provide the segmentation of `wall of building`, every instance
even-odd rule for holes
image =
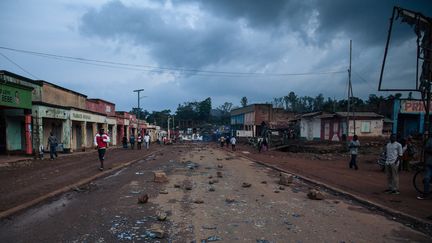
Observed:
[[[104,101],[99,99],[87,99],[86,102],[86,108],[87,110],[103,114],[105,114],[108,116],[115,116],[116,114],[115,109],[115,105],[109,102]]]
[[[69,107],[73,107],[81,109],[86,109],[86,96],[71,92],[71,91],[64,90],[47,83],[44,83],[42,87],[42,102],[50,104],[55,104],[60,106]]]
[[[383,126],[383,119],[357,119],[359,120],[355,120],[355,134],[362,137],[371,137],[382,136]],[[350,130],[350,134],[354,134],[354,121],[350,120],[349,124]]]
[[[309,140],[317,140],[321,138],[321,119],[315,118],[311,118],[305,119],[307,118],[302,118],[300,122],[300,137]]]

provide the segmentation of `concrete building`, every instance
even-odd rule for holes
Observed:
[[[320,140],[321,138],[321,117],[323,114],[323,112],[311,112],[313,113],[308,113],[300,115],[300,138],[308,140]]]
[[[30,79],[5,71],[0,71],[0,154],[6,154],[21,153],[32,154],[31,125],[32,93],[34,88],[21,84],[28,82]]]
[[[294,117],[294,114],[286,111],[280,108],[273,108],[272,104],[253,104],[245,107],[235,109],[231,110],[231,127],[234,133],[238,136],[242,134],[253,137],[257,136],[261,136],[261,134],[263,127],[264,122],[270,129],[280,128],[284,126],[288,127],[288,121]]]

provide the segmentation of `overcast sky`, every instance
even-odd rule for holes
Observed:
[[[143,88],[145,97],[141,101],[142,107],[149,111],[167,109],[175,111],[178,104],[190,101],[200,101],[211,96],[214,109],[225,102],[230,102],[239,106],[241,97],[246,96],[250,103],[261,103],[286,95],[292,91],[301,96],[315,96],[321,93],[326,97],[344,98],[346,94],[349,62],[349,40],[353,40],[352,78],[354,95],[364,99],[371,93],[387,96],[391,93],[377,92],[379,77],[389,22],[394,4],[432,17],[432,0],[311,0],[174,0],[170,1],[122,0],[107,1],[101,0],[1,0],[0,5],[0,47],[16,49],[82,59],[49,58],[45,56],[0,49],[0,68],[29,78],[45,80],[87,95],[90,98],[100,98],[116,103],[116,110],[129,110],[137,105],[137,96],[131,90]],[[398,20],[395,24],[384,80],[384,87],[413,87],[415,79],[415,65],[416,37],[410,26]],[[104,62],[89,62],[84,59],[98,60]]]

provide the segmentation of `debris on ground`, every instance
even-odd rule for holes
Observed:
[[[165,221],[167,218],[167,213],[160,211],[159,210],[156,214],[158,220],[161,221]]]
[[[280,191],[278,190],[274,190],[274,193],[280,193]]]
[[[168,191],[164,189],[163,189],[159,191],[159,194],[168,194]]]
[[[206,239],[201,240],[201,243],[209,242],[218,241],[222,240],[222,238],[214,235],[215,236],[211,236]]]
[[[261,184],[267,184],[267,181],[261,181]]]
[[[285,187],[281,185],[279,186],[279,190],[285,190]]]
[[[149,230],[146,231],[146,236],[153,239],[155,238],[162,239],[164,236],[164,232],[161,228],[161,227],[157,225],[155,226],[154,226]]]
[[[280,173],[280,179],[279,184],[287,186],[291,185],[293,182],[293,176],[292,174],[284,173]]]
[[[147,203],[149,198],[148,194],[144,194],[138,197],[138,203],[142,204]]]
[[[308,198],[314,200],[323,200],[324,198],[323,194],[318,190],[316,189],[310,189],[307,195]]]
[[[222,178],[223,176],[221,171],[217,171],[217,177]]]
[[[215,191],[215,188],[212,186],[210,186],[208,190],[208,191],[213,192]]]
[[[225,200],[227,203],[231,203],[235,202],[235,198],[231,196],[227,196]]]
[[[161,171],[156,171],[152,172],[154,173],[154,182],[161,183],[168,182],[168,179],[166,173]]]
[[[179,183],[175,183],[174,186],[174,188],[180,188],[181,186]]]
[[[196,204],[202,204],[205,202],[201,199],[195,199],[193,202]]]
[[[251,187],[251,183],[243,182],[242,185],[243,188],[247,188]]]
[[[199,167],[199,164],[195,163],[191,161],[187,161],[186,164],[187,162],[186,167],[189,168],[191,170],[195,169]]]
[[[218,164],[217,167],[219,168],[223,168],[223,165],[222,164]]]

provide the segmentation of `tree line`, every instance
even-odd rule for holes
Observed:
[[[186,102],[179,104],[174,114],[168,109],[160,111],[150,111],[134,108],[130,112],[149,122],[166,128],[169,116],[174,118],[175,124],[182,129],[189,126],[197,126],[208,123],[218,125],[226,125],[230,124],[230,113],[233,108],[239,107],[230,102],[225,102],[213,110],[211,98],[209,97],[201,101]],[[333,112],[347,111],[348,103],[348,99],[337,99],[328,97],[326,100],[321,93],[314,97],[306,96],[300,96],[290,91],[286,96],[273,98],[273,100],[265,103],[271,104],[276,108],[281,108],[287,111],[297,113],[304,113],[320,111]],[[379,113],[380,103],[402,97],[400,93],[386,97],[370,94],[366,100],[356,97],[350,97],[350,111],[369,111]],[[248,100],[245,96],[240,99],[240,107],[244,107],[248,105]]]

